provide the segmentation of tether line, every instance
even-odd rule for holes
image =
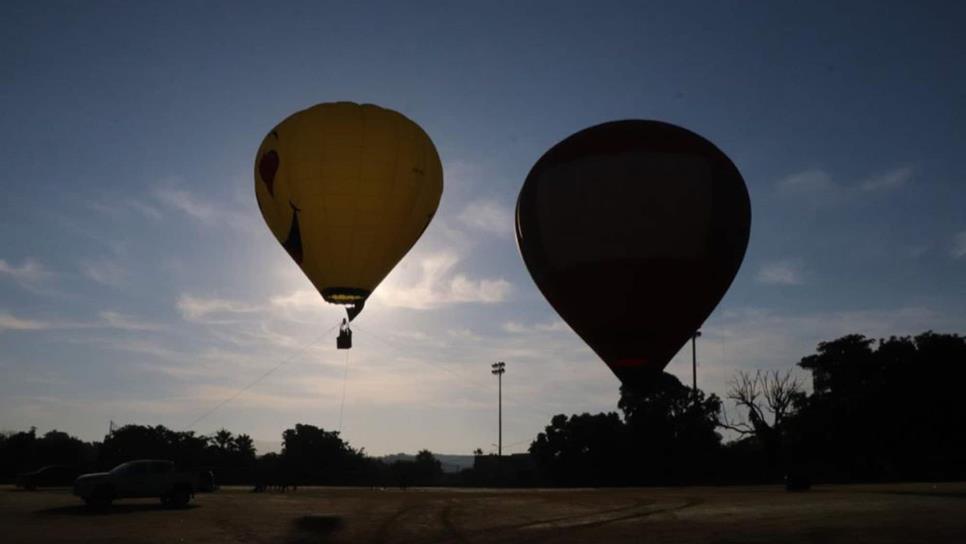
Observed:
[[[346,388],[348,371],[349,367],[349,356],[350,350],[346,350],[345,357],[344,377],[343,382],[341,403],[340,404],[339,421],[338,432],[341,433],[343,426],[343,416],[346,393]]]
[[[193,428],[196,424],[205,419],[224,406],[237,398],[283,366],[290,362],[323,339],[339,325],[337,324],[324,332],[309,342],[300,347],[287,358],[282,360],[271,368],[266,371],[253,381],[238,390],[232,395],[226,398],[209,410],[194,420],[184,428],[187,430]]]

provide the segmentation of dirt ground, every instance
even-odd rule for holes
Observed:
[[[7,543],[58,542],[209,542],[272,543],[351,542],[526,542],[773,543],[823,542],[874,543],[904,543],[921,542],[966,543],[966,484],[906,484],[867,486],[821,486],[805,493],[788,493],[777,487],[663,488],[552,490],[401,489],[301,488],[294,492],[251,493],[247,488],[227,488],[197,497],[188,509],[166,510],[155,500],[123,500],[104,511],[90,511],[65,488],[28,492],[0,486],[0,541]]]

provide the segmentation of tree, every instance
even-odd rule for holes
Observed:
[[[783,465],[783,450],[788,444],[787,420],[804,401],[805,396],[800,383],[789,371],[783,372],[776,370],[770,372],[758,370],[754,375],[740,370],[732,379],[727,397],[735,403],[739,410],[744,410],[748,413],[745,419],[731,421],[723,411],[718,426],[737,432],[743,439],[752,439],[760,445],[765,455],[766,473],[772,477],[786,474],[789,469]]]
[[[800,383],[789,370],[783,373],[779,371],[765,372],[758,370],[754,375],[740,370],[732,380],[727,398],[735,402],[738,407],[746,409],[748,413],[747,420],[729,424],[726,418],[722,418],[724,427],[743,435],[769,436],[780,429],[785,420],[802,401],[804,394]]]
[[[288,429],[283,432],[283,447],[281,457],[282,465],[287,477],[299,483],[310,484],[333,484],[348,483],[364,470],[364,453],[353,449],[339,437],[339,431],[328,431],[311,425],[297,424],[294,429]]]
[[[562,414],[554,416],[544,432],[540,432],[528,449],[534,460],[552,482],[558,485],[616,485],[626,482],[626,468],[623,458],[627,435],[625,426],[615,412],[591,415],[587,413],[568,417]]]
[[[826,395],[836,391],[848,390],[854,392],[871,387],[880,377],[872,348],[873,340],[857,334],[851,334],[832,341],[819,343],[816,354],[804,357],[799,363],[800,367],[812,372],[813,382],[813,391],[815,395]]]
[[[443,473],[441,462],[428,450],[425,449],[418,452],[414,461],[415,475],[415,481],[420,485],[433,485],[438,483]]]
[[[121,463],[137,459],[165,459],[173,461],[179,466],[185,468],[192,468],[204,465],[207,459],[206,452],[209,441],[207,437],[198,436],[192,431],[181,432],[168,429],[162,425],[155,426],[125,425],[106,436],[99,452],[98,465],[104,469],[109,469]]]
[[[820,461],[824,479],[857,481],[907,479],[945,479],[966,477],[966,408],[962,402],[962,384],[966,378],[966,337],[954,334],[940,334],[928,331],[914,337],[892,337],[875,341],[860,335],[851,335],[819,344],[816,353],[803,358],[798,365],[812,373],[815,392],[803,404],[798,420],[815,459]]]
[[[234,441],[234,451],[241,459],[254,459],[256,455],[256,451],[253,440],[248,434],[239,434]]]
[[[530,446],[530,452],[538,466],[552,483],[563,485],[598,485],[667,484],[697,481],[714,473],[716,457],[720,449],[721,436],[715,430],[721,403],[717,396],[694,392],[670,374],[664,373],[655,376],[649,387],[642,389],[623,388],[618,406],[624,415],[623,421],[617,413],[585,414],[569,416],[557,415]]]
[[[233,434],[229,431],[223,428],[215,433],[211,438],[211,441],[216,448],[226,453],[232,449],[233,449],[235,440]]]
[[[95,455],[95,446],[57,430],[52,430],[38,438],[35,427],[31,427],[28,431],[0,434],[0,481],[12,479],[16,474],[34,470],[43,466],[53,464],[70,466],[78,470],[85,470],[92,465]]]
[[[684,385],[674,376],[665,372],[656,376],[648,388],[634,390],[622,387],[619,405],[629,429],[631,442],[628,448],[634,461],[629,472],[634,472],[634,480],[643,483],[660,483],[667,484],[691,482],[710,478],[715,472],[717,459],[721,446],[721,435],[716,431],[722,402],[714,393],[707,396],[700,390],[695,391]]]

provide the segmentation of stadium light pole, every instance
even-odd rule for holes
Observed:
[[[696,339],[702,335],[701,331],[699,330],[692,335],[692,370],[693,386],[692,390],[693,400],[695,404],[697,401],[697,389],[696,366]]]
[[[502,457],[502,376],[505,372],[505,363],[501,361],[491,365],[491,374],[497,375],[498,379],[498,457]]]

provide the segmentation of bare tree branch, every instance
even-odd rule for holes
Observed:
[[[716,422],[718,426],[738,433],[743,436],[751,435],[755,434],[755,430],[748,423],[740,421],[734,421],[730,420],[724,407],[721,408],[721,413]]]
[[[740,370],[731,381],[731,386],[727,394],[727,398],[734,401],[737,407],[748,410],[748,422],[729,421],[725,415],[719,423],[721,427],[737,432],[742,435],[771,433],[780,426],[786,417],[794,408],[793,403],[802,391],[801,383],[792,375],[791,371],[782,372],[777,370],[771,372],[758,370],[753,374]],[[765,416],[770,413],[771,419]]]

